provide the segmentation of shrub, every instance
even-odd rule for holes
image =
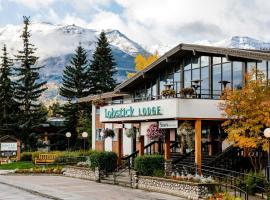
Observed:
[[[103,170],[107,172],[113,172],[117,167],[117,157],[116,153],[112,152],[94,152],[89,156],[91,165],[90,166],[90,167],[93,171],[97,166],[100,170]]]
[[[32,153],[30,152],[25,152],[21,153],[20,161],[32,161]]]
[[[139,156],[135,158],[135,170],[141,175],[148,176],[152,176],[156,175],[160,176],[160,171],[164,171],[164,159],[162,155],[147,155],[145,156]]]
[[[269,185],[266,180],[262,173],[257,172],[248,172],[244,177],[244,179],[241,183],[240,180],[237,184],[241,189],[246,190],[248,194],[254,195],[256,192],[260,192],[262,187],[263,188],[269,187]]]

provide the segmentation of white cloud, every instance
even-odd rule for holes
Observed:
[[[26,7],[29,7],[30,9],[37,10],[43,8],[43,9],[48,7],[57,1],[55,0],[10,0],[12,1],[22,5]]]
[[[217,40],[236,35],[245,35],[254,37],[264,40],[270,40],[270,16],[269,12],[270,8],[270,1],[268,0],[206,0],[125,0],[11,0],[29,7],[33,9],[43,9],[43,7],[48,9],[46,16],[35,16],[36,19],[45,19],[54,23],[75,24],[91,28],[104,29],[118,29],[132,39],[142,44],[149,46],[159,43],[171,45],[175,45],[181,42],[191,42],[199,40]],[[71,5],[73,10],[60,15],[54,9],[53,4],[56,2]],[[114,3],[121,7],[122,13],[116,13],[108,7]]]

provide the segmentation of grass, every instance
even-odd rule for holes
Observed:
[[[3,170],[7,170],[22,169],[29,169],[34,167],[34,164],[32,162],[26,161],[22,161],[20,162],[16,162],[5,164],[1,164],[0,167],[0,171],[1,169]]]

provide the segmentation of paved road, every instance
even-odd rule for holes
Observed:
[[[133,189],[117,186],[97,183],[95,182],[77,179],[67,177],[57,176],[21,176],[0,176],[0,194],[0,200],[5,199],[5,200],[30,199],[30,200],[35,199],[39,200],[48,199],[78,200],[184,200],[178,197],[162,194]],[[28,193],[24,191],[20,191],[14,188],[8,190],[3,187],[9,188],[9,186],[4,186],[1,182],[9,184],[14,185],[27,189],[38,192],[44,195],[51,195],[47,198],[40,196],[34,196],[35,194]],[[13,193],[9,191],[15,191]],[[28,194],[29,198],[26,198]]]
[[[0,185],[0,199],[3,200],[46,200],[49,198],[44,198],[38,195],[27,192],[16,188],[1,184]]]

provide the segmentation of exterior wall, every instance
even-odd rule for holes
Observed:
[[[151,142],[147,137],[146,134],[147,136],[147,130],[150,125],[154,123],[152,122],[141,122],[140,125],[140,131],[141,135],[144,135],[144,144],[146,145]]]
[[[193,99],[184,99],[172,98],[170,99],[165,99],[152,101],[140,102],[125,104],[105,106],[101,108],[100,113],[100,118],[101,122],[115,122],[131,121],[137,120],[137,121],[165,119],[182,118],[189,118],[212,119],[223,119],[222,113],[218,107],[222,100]],[[143,114],[143,110],[147,110],[149,109],[158,109],[161,111],[157,114],[149,113]],[[127,116],[123,116],[123,114],[126,110]],[[132,110],[132,115],[130,114]],[[115,115],[116,111],[118,113]]]

